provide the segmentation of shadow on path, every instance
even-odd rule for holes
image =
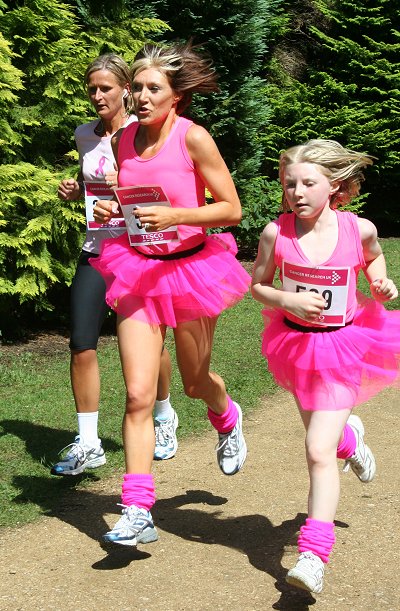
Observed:
[[[272,608],[286,611],[305,611],[316,602],[313,596],[305,592],[291,588],[284,580],[286,572],[281,563],[285,549],[296,545],[297,533],[306,516],[300,512],[293,519],[285,521],[275,527],[267,517],[257,514],[223,518],[220,507],[229,501],[225,498],[203,490],[189,490],[185,493],[168,499],[159,499],[151,512],[160,529],[186,540],[202,544],[225,546],[246,554],[253,567],[272,576],[276,580],[275,586],[280,595],[279,599],[273,604]],[[40,505],[46,515],[58,518],[99,543],[107,555],[93,564],[92,568],[96,570],[111,570],[120,569],[127,566],[132,562],[149,558],[151,554],[138,548],[101,543],[101,537],[109,528],[104,515],[115,513],[119,516],[119,510],[116,504],[119,499],[115,494],[107,495],[82,489],[77,489],[61,498],[53,494],[44,497],[42,493],[34,493],[41,490],[43,486],[42,478],[19,476],[14,478],[14,485],[22,491],[14,501],[18,503],[34,502]],[[211,513],[200,508],[187,506],[205,504],[216,508]],[[48,486],[58,487],[58,479],[46,480]],[[346,527],[348,525],[337,523],[338,526]]]
[[[289,611],[305,611],[316,602],[311,594],[293,589],[285,583],[286,570],[280,565],[286,546],[296,545],[297,533],[306,516],[299,513],[294,519],[285,521],[280,526],[274,526],[267,517],[257,514],[225,518],[221,517],[222,512],[218,509],[211,513],[194,508],[188,508],[187,505],[202,504],[219,506],[226,503],[227,499],[202,490],[189,490],[184,494],[172,498],[158,500],[152,512],[156,522],[161,528],[182,538],[204,544],[226,546],[246,554],[250,562],[256,569],[267,573],[276,579],[275,586],[280,593],[280,598],[271,608]]]
[[[58,459],[60,450],[74,440],[73,435],[70,430],[52,428],[41,425],[35,424],[29,421],[21,420],[9,420],[0,420],[0,425],[3,430],[0,434],[0,437],[8,434],[13,435],[21,439],[25,444],[26,450],[36,462],[50,466]],[[108,451],[114,452],[121,449],[122,445],[109,438],[102,438],[104,445]]]
[[[288,586],[285,581],[286,570],[282,566],[282,558],[287,547],[296,547],[297,533],[306,516],[299,513],[291,520],[287,520],[275,527],[267,517],[258,514],[224,517],[220,507],[229,500],[203,490],[189,490],[184,494],[158,500],[152,511],[157,526],[179,538],[208,545],[225,546],[246,554],[252,566],[274,578],[279,598],[271,607],[283,611],[305,611],[316,602],[312,595]],[[21,492],[14,500],[15,504],[32,502],[41,507],[45,515],[58,518],[99,543],[107,555],[92,565],[94,570],[116,570],[127,566],[132,562],[149,558],[151,554],[138,548],[101,543],[101,537],[110,528],[104,517],[108,514],[121,515],[117,506],[119,498],[116,494],[106,495],[75,486],[85,478],[95,482],[98,477],[86,471],[82,476],[74,477],[29,476],[21,475],[13,477],[13,486]],[[25,421],[3,420],[1,424],[5,433],[14,434],[25,442],[27,450],[35,461],[43,463],[43,449],[47,450],[49,455],[56,455],[59,449],[71,441],[71,432],[37,425]],[[112,451],[121,448],[113,440],[105,440],[108,449]],[[216,506],[214,511],[210,512],[192,505]],[[335,523],[340,527],[348,527],[343,523]]]

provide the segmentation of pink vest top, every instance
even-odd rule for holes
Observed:
[[[118,181],[120,187],[139,185],[160,185],[167,195],[173,207],[184,208],[195,208],[205,205],[205,186],[195,169],[194,164],[190,157],[185,144],[186,133],[193,123],[182,117],[178,117],[161,149],[152,157],[148,159],[142,159],[136,152],[134,142],[140,124],[134,123],[127,127],[123,132],[119,142],[118,156],[119,174]],[[194,226],[178,225],[180,241],[139,248],[142,252],[150,254],[165,254],[190,249],[204,241],[206,229]]]
[[[278,231],[275,246],[275,263],[280,270],[280,277],[282,281],[282,268],[283,260],[293,264],[317,268],[326,267],[349,267],[350,271],[348,295],[346,307],[346,322],[351,321],[354,317],[357,306],[356,291],[358,273],[365,264],[360,234],[357,223],[357,216],[350,212],[336,210],[338,225],[338,241],[333,252],[326,261],[318,265],[312,264],[303,252],[296,236],[295,223],[296,216],[292,213],[284,213],[275,221]],[[303,320],[290,315],[290,319],[302,325],[310,326]]]

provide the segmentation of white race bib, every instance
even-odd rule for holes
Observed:
[[[179,235],[177,226],[172,226],[160,231],[150,232],[146,231],[143,225],[134,215],[135,210],[140,207],[157,206],[171,206],[169,199],[161,187],[156,185],[141,185],[137,186],[120,187],[114,190],[122,210],[128,232],[129,240],[131,246],[137,246],[163,244],[175,241],[179,241]]]
[[[291,292],[298,292],[305,291],[314,292],[321,295],[326,300],[326,305],[318,323],[313,321],[313,324],[319,324],[325,326],[344,326],[346,322],[346,315],[350,273],[350,267],[338,267],[322,266],[312,267],[293,264],[284,260],[282,270],[282,284],[283,290]]]
[[[98,200],[112,200],[114,197],[114,191],[103,181],[84,181],[85,195],[85,200],[86,214],[87,228],[91,230],[108,229],[119,230],[125,233],[126,229],[125,219],[122,217],[112,217],[108,223],[101,224],[96,222],[93,215],[93,210]]]

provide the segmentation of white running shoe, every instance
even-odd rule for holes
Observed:
[[[321,593],[323,588],[324,568],[324,562],[316,555],[310,551],[301,553],[295,566],[295,567],[289,570],[286,576],[286,582],[297,587],[316,594]]]
[[[118,520],[113,529],[106,533],[103,537],[104,541],[129,546],[135,546],[139,543],[148,543],[158,540],[158,534],[153,522],[150,512],[143,508],[139,508],[135,505],[129,506],[121,505],[123,508],[121,518]]]
[[[354,455],[346,460],[343,471],[346,472],[351,468],[361,482],[366,483],[370,482],[374,478],[376,470],[376,465],[374,456],[371,450],[364,442],[364,427],[360,418],[355,415],[350,415],[347,422],[352,429],[355,435],[357,443]]]
[[[222,472],[226,475],[232,475],[238,472],[245,462],[247,454],[247,448],[242,429],[242,411],[240,407],[237,403],[234,403],[238,411],[238,417],[237,422],[233,430],[225,434],[219,433],[219,440],[216,446],[217,458],[218,464]]]
[[[81,444],[79,436],[76,436],[74,442],[66,446],[60,452],[60,456],[65,450],[69,450],[64,457],[51,468],[51,474],[59,476],[73,475],[77,475],[88,469],[93,469],[101,466],[106,463],[106,457],[100,441],[99,446],[95,448],[87,449]]]
[[[178,442],[176,432],[179,423],[177,414],[174,409],[172,418],[165,420],[157,420],[156,417],[154,421],[155,435],[155,443],[154,460],[166,460],[172,458],[176,454],[178,447]]]

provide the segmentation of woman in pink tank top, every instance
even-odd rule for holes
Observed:
[[[99,252],[102,241],[121,234],[121,230],[88,228],[77,265],[70,292],[70,365],[71,383],[77,416],[78,432],[73,442],[61,450],[59,460],[51,467],[51,474],[59,476],[76,476],[88,469],[93,469],[104,465],[106,461],[105,452],[98,434],[98,422],[100,402],[100,371],[97,356],[97,346],[101,328],[108,311],[105,299],[105,285],[102,277],[88,263],[89,257],[95,257]],[[112,135],[137,119],[131,113],[133,104],[131,91],[129,67],[123,59],[116,54],[110,53],[95,58],[86,69],[84,80],[89,100],[99,117],[76,128],[75,137],[79,154],[80,170],[77,178],[67,178],[61,181],[58,190],[58,197],[65,201],[76,201],[84,198],[84,183],[90,181],[105,182],[110,186],[116,185],[117,175],[114,166],[115,161],[111,145]],[[161,362],[158,399],[155,403],[154,415],[155,419],[156,454],[164,459],[174,450],[173,443],[167,454],[159,423],[160,415],[165,413],[167,408],[174,414],[169,398],[169,388],[171,376],[171,363],[168,351],[164,350]]]
[[[156,193],[165,193],[171,205],[137,206],[133,213],[139,226],[148,232],[148,240],[132,248],[127,235],[104,243],[100,256],[91,263],[104,277],[107,287],[107,303],[118,313],[118,335],[121,359],[127,392],[123,430],[126,470],[122,487],[122,517],[104,537],[105,541],[126,545],[149,542],[158,539],[150,511],[155,499],[155,488],[151,470],[154,448],[154,436],[151,412],[155,397],[161,350],[167,326],[173,327],[178,365],[186,394],[194,399],[202,399],[208,408],[208,417],[218,433],[217,462],[224,475],[233,475],[243,466],[247,452],[242,430],[241,408],[228,396],[223,379],[209,369],[214,332],[219,314],[239,301],[248,290],[250,278],[236,258],[237,248],[231,233],[207,235],[206,228],[237,225],[241,219],[241,205],[231,176],[212,138],[205,129],[180,116],[190,103],[194,92],[206,93],[218,90],[215,73],[210,61],[200,56],[189,45],[162,47],[147,45],[138,55],[132,67],[133,97],[138,122],[114,138],[113,145],[119,171],[119,187],[151,186]],[[117,203],[101,201],[94,209],[96,221],[105,223],[117,212]],[[176,228],[174,240],[159,238],[168,228]],[[212,194],[214,202],[206,205],[205,188]]]

